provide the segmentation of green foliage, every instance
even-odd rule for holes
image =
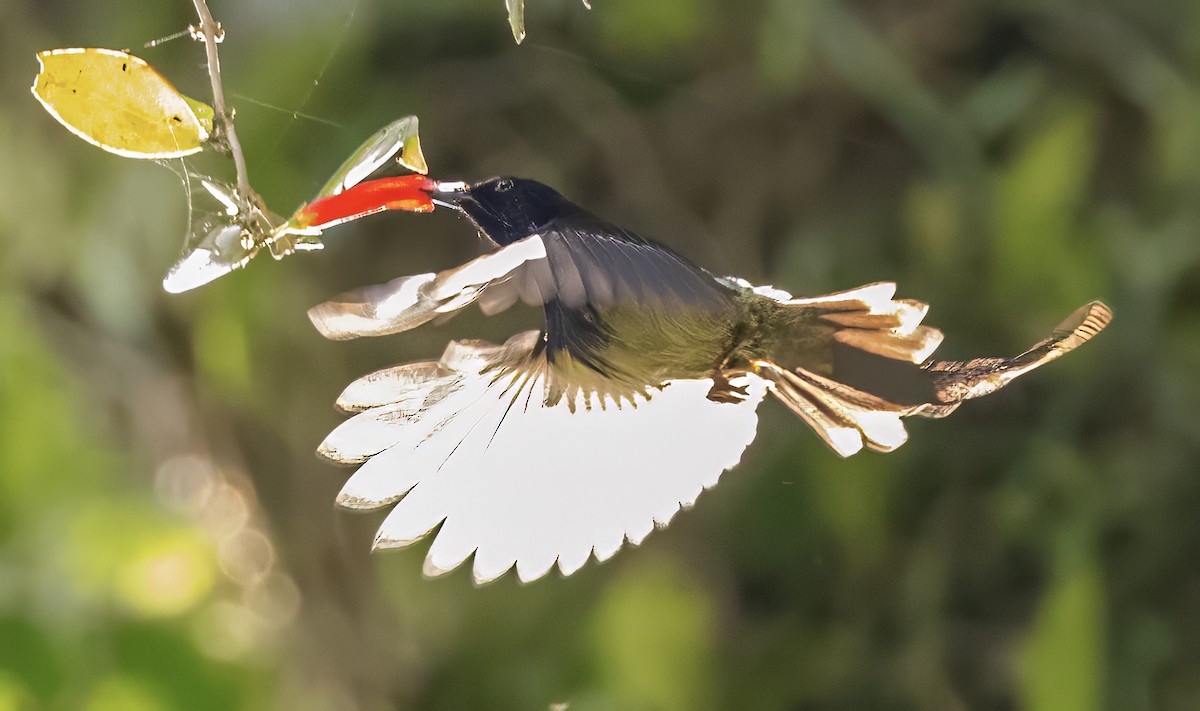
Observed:
[[[611,697],[611,703],[619,708],[697,711],[715,707],[711,672],[715,657],[714,604],[704,589],[667,565],[650,570],[634,571],[611,585],[593,613],[595,656],[599,666],[598,675]]]
[[[1059,98],[1049,105],[1033,133],[1018,148],[1015,155],[997,176],[995,251],[994,276],[1000,299],[1016,307],[1035,308],[1047,302],[1056,303],[1082,301],[1099,292],[1096,241],[1082,234],[1078,222],[1081,209],[1088,195],[1096,159],[1096,109],[1084,101]],[[1038,260],[1029,260],[1030,254],[1040,255]]]
[[[654,57],[671,53],[699,40],[702,34],[717,29],[711,26],[712,4],[710,0],[666,0],[650,3],[633,0],[613,0],[606,4],[606,12],[596,13],[597,30],[611,52],[630,51],[636,56]]]
[[[1086,559],[1087,542],[1068,541],[1054,563],[1051,581],[1034,621],[1024,658],[1025,692],[1025,707],[1034,711],[1084,711],[1102,707],[1103,691],[1105,637],[1103,583],[1095,559]]]
[[[389,214],[331,231],[324,252],[255,262],[196,292],[170,297],[159,283],[179,252],[187,221],[179,180],[167,169],[108,156],[69,137],[28,94],[37,49],[77,44],[133,46],[194,21],[190,3],[16,4],[7,15],[0,141],[0,709],[543,709],[562,701],[572,708],[1195,709],[1200,702],[1197,604],[1200,479],[1200,5],[1186,0],[992,3],[601,1],[588,13],[569,0],[530,4],[528,41],[516,48],[497,1],[412,2],[212,3],[227,32],[221,58],[253,184],[273,206],[306,201],[363,138],[402,114],[418,114],[434,178],[473,179],[506,172],[545,180],[597,213],[674,246],[704,266],[805,294],[896,278],[902,294],[932,303],[929,322],[946,330],[946,355],[1013,354],[1088,298],[1105,298],[1117,314],[1112,326],[1088,347],[944,421],[912,421],[910,442],[894,454],[837,459],[788,413],[765,403],[758,438],[741,466],[646,543],[567,579],[474,588],[464,570],[432,582],[419,577],[424,548],[368,555],[378,516],[334,511],[331,501],[347,473],[314,459],[312,449],[340,418],[330,405],[345,382],[376,367],[438,355],[451,337],[502,338],[538,323],[538,313],[465,314],[447,325],[368,343],[327,343],[311,330],[304,309],[350,287],[461,264],[480,248],[461,220]],[[207,98],[198,45],[182,40],[139,52],[187,95]],[[219,160],[195,166],[230,179]]]

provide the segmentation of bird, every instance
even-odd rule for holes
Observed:
[[[392,507],[377,531],[374,549],[404,547],[435,533],[422,569],[428,577],[449,573],[473,556],[473,578],[478,585],[495,580],[514,567],[521,583],[540,579],[556,565],[563,577],[578,571],[591,557],[604,562],[627,542],[638,546],[737,464],[756,434],[758,407],[768,395],[782,403],[842,458],[867,450],[890,452],[907,441],[904,417],[945,418],[967,400],[989,394],[1091,339],[1109,323],[1113,313],[1098,300],[1079,308],[1044,339],[1016,357],[947,361],[933,359],[942,331],[922,324],[928,304],[896,297],[896,284],[883,282],[806,298],[705,270],[669,248],[597,217],[541,182],[499,176],[474,183],[426,180],[421,189],[431,204],[455,211],[475,227],[491,251],[453,269],[404,277],[344,294],[310,309],[309,318],[323,336],[337,340],[393,334],[447,320],[473,303],[489,316],[520,302],[543,309],[545,325],[496,344],[475,340],[451,341],[439,359],[394,365],[356,379],[337,397],[338,408],[352,415],[326,436],[317,453],[328,461],[357,466],[336,499],[350,510]]]

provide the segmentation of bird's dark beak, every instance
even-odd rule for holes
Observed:
[[[467,201],[473,201],[470,191],[471,187],[468,183],[459,181],[427,181],[432,184],[429,188],[425,188],[433,202],[437,205],[463,211],[463,203]]]
[[[489,237],[501,228],[500,222],[486,203],[480,201],[480,197],[486,198],[486,191],[478,197],[472,191],[481,184],[473,185],[465,182],[453,181],[430,181],[424,189],[427,193],[430,201],[435,205],[450,208],[460,213],[476,226],[483,235],[495,242],[495,238]]]

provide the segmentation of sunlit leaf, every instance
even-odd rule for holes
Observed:
[[[303,205],[287,222],[256,204],[250,204],[240,196],[234,186],[207,178],[199,178],[199,188],[191,191],[193,221],[183,255],[170,270],[163,283],[164,289],[173,294],[199,287],[245,265],[265,246],[277,260],[298,250],[321,250],[320,234],[322,229],[378,212],[397,209],[424,213],[434,208],[428,194],[419,189],[429,182],[424,176],[428,169],[420,147],[417,117],[406,116],[383,127],[362,144],[334,173],[311,203]],[[379,171],[392,159],[417,175],[395,176],[362,182]]]
[[[163,283],[164,289],[171,293],[179,293],[193,289],[208,283],[219,277],[245,265],[258,251],[258,246],[244,239],[243,229],[238,225],[202,220],[195,222],[188,247],[184,255],[170,270]]]
[[[518,44],[522,42],[526,34],[524,22],[524,0],[505,0],[509,18],[509,23],[515,40]]]
[[[526,36],[524,18],[524,0],[505,0],[505,2],[509,17],[509,23],[515,40],[519,45]],[[590,0],[581,0],[584,7],[590,10],[591,8]]]
[[[173,85],[142,59],[119,51],[95,48],[72,48],[42,51],[37,56],[41,69],[31,90],[49,113],[77,136],[107,151],[126,157],[149,159],[175,158],[199,152],[210,134],[213,113],[211,108],[181,95]]]
[[[417,116],[406,116],[391,123],[379,130],[350,155],[315,196],[314,201],[339,193],[354,186],[374,173],[388,161],[398,154],[398,162],[403,166],[417,173],[424,174],[429,171],[420,147]]]
[[[201,180],[202,191],[193,191],[192,213],[193,220],[183,255],[169,271],[163,283],[164,289],[172,293],[179,293],[196,288],[245,265],[257,252],[261,246],[237,220],[238,211],[232,187],[208,180]],[[207,202],[216,202],[215,206],[205,207]]]
[[[208,178],[200,178],[199,188],[191,191],[193,220],[183,254],[163,280],[164,290],[173,293],[179,293],[199,287],[245,265],[265,246],[278,258],[297,249],[321,249],[321,243],[313,236],[294,236],[285,229],[285,224],[281,218],[258,207],[244,204],[233,186]]]
[[[206,134],[211,134],[213,130],[215,115],[214,109],[209,105],[186,96],[180,95],[192,110],[200,124]]]

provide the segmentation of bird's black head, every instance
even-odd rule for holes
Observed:
[[[543,230],[555,219],[579,211],[577,207],[551,188],[533,180],[508,177],[496,177],[473,184],[441,182],[430,193],[431,199],[436,203],[461,211],[488,237],[500,245],[506,245]]]

